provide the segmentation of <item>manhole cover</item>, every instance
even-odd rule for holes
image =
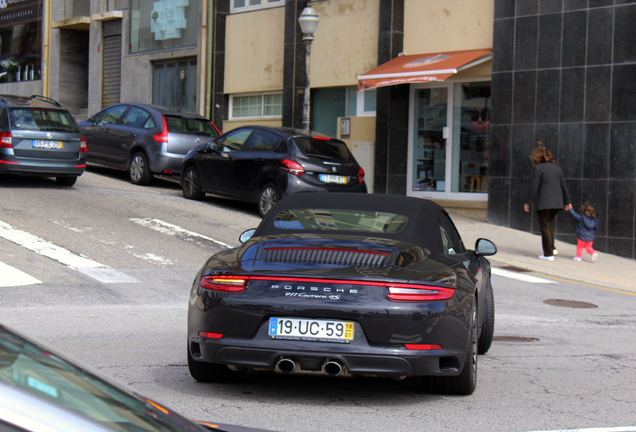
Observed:
[[[539,341],[539,339],[537,338],[531,337],[509,336],[494,336],[493,339],[494,341],[503,342],[532,342]]]
[[[585,302],[569,300],[557,299],[549,299],[544,301],[544,303],[550,305],[562,307],[579,308],[597,308],[598,306],[594,304]]]
[[[510,265],[506,265],[501,267],[502,269],[521,273],[526,273],[532,271],[527,269],[526,269]]]

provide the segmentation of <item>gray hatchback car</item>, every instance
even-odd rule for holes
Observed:
[[[78,125],[86,137],[88,147],[87,158],[89,163],[126,170],[132,183],[142,185],[150,183],[154,174],[169,175],[180,175],[184,156],[189,150],[207,142],[221,134],[216,126],[207,119],[197,114],[159,106],[130,103],[120,103],[108,107]]]
[[[55,100],[43,96],[35,95],[29,97],[9,95],[0,95],[0,174],[15,174],[48,177],[55,177],[59,185],[72,186],[84,171],[86,166],[86,142],[72,115]]]

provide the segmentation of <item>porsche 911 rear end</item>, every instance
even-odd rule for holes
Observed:
[[[494,324],[494,307],[489,279],[490,268],[485,256],[496,253],[496,245],[485,239],[478,239],[475,251],[466,250],[448,214],[438,205],[430,201],[399,196],[336,193],[332,194],[295,194],[282,199],[265,217],[257,229],[245,232],[241,239],[243,246],[219,253],[211,257],[196,276],[191,290],[188,314],[188,364],[192,376],[199,381],[228,381],[240,378],[250,369],[273,370],[280,373],[318,373],[330,375],[414,376],[422,378],[427,388],[437,392],[469,395],[476,389],[477,353],[485,353],[490,346]]]
[[[189,312],[189,363],[193,377],[202,381],[223,381],[238,377],[247,369],[268,369],[283,373],[310,373],[392,376],[457,376],[464,366],[472,316],[470,312],[475,297],[470,290],[458,289],[458,274],[429,257],[428,267],[435,280],[445,280],[446,284],[438,282],[408,281],[418,272],[392,267],[402,252],[394,246],[356,240],[328,240],[279,239],[265,241],[244,249],[241,261],[227,267],[227,263],[238,257],[235,251],[217,255],[197,275],[192,288]]]

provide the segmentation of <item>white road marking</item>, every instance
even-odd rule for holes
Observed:
[[[499,276],[505,277],[522,281],[531,283],[552,284],[557,283],[551,280],[535,276],[519,273],[498,268],[492,266],[491,270],[492,274]]]
[[[538,432],[636,432],[636,426],[629,427],[606,427],[596,428],[574,429],[562,429],[547,431],[535,431]]]
[[[232,246],[220,241],[204,235],[191,231],[185,229],[176,225],[158,219],[148,218],[131,218],[130,220],[133,222],[162,233],[173,236],[184,236],[187,238],[197,238],[209,241],[227,248],[232,248]]]
[[[138,282],[134,278],[102,264],[80,255],[75,254],[68,250],[27,232],[18,229],[0,220],[0,237],[4,238],[20,246],[56,261],[103,283]]]
[[[39,284],[43,282],[15,268],[1,262],[0,263],[0,287],[9,287]]]

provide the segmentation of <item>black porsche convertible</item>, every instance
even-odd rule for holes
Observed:
[[[496,246],[487,239],[477,239],[474,251],[466,249],[456,228],[446,211],[432,201],[401,196],[336,193],[293,194],[280,201],[255,229],[244,232],[241,237],[242,246],[215,254],[205,264],[195,278],[190,295],[188,313],[188,367],[194,379],[205,382],[228,382],[242,378],[251,369],[267,369],[282,373],[318,373],[330,375],[361,375],[403,377],[420,377],[427,390],[439,393],[466,395],[475,391],[478,354],[485,354],[491,346],[494,329],[494,300],[490,277],[490,263],[485,257],[496,253]]]

